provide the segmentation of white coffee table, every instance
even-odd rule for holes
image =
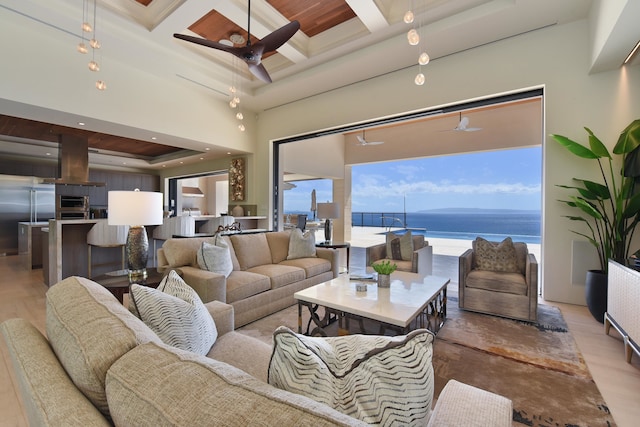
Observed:
[[[302,306],[308,307],[311,317],[307,327],[306,335],[327,335],[324,329],[329,323],[338,320],[361,319],[371,319],[381,323],[384,328],[390,327],[404,334],[413,328],[427,328],[436,334],[446,319],[446,289],[451,279],[437,276],[422,276],[417,274],[397,271],[391,275],[391,287],[380,289],[374,281],[350,280],[350,275],[344,274],[334,279],[297,292],[293,296],[298,302],[299,315],[298,330],[302,334]],[[367,292],[361,292],[356,290],[356,283],[368,283]],[[325,315],[321,318],[318,314],[318,307],[325,307]],[[310,331],[311,321],[316,326]]]

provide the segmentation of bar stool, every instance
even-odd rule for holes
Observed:
[[[120,226],[109,226],[107,220],[99,220],[90,230],[87,235],[88,259],[88,278],[92,278],[92,247],[121,247],[122,255],[122,270],[125,270],[125,246],[129,229],[129,226],[124,225]]]
[[[168,217],[163,219],[163,224],[155,227],[152,234],[153,244],[153,260],[155,266],[156,264],[156,243],[158,239],[164,241],[171,238],[175,235],[184,236],[190,236],[195,234],[195,218],[190,216],[177,216],[173,217]]]

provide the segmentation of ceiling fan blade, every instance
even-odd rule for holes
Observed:
[[[265,37],[259,42],[256,44],[260,44],[264,46],[264,52],[269,52],[274,51],[285,43],[300,29],[299,21],[295,20],[274,31]]]
[[[472,132],[482,130],[482,128],[476,127],[473,127],[469,128],[465,128],[464,131],[468,132]]]
[[[267,83],[273,82],[264,66],[260,63],[256,64],[250,63],[248,63],[249,69],[252,74],[259,79]]]
[[[174,33],[174,37],[180,39],[193,43],[219,50],[226,52],[233,53],[235,48],[216,42],[203,38],[190,36],[177,33]]]
[[[369,141],[371,142],[367,142],[366,145],[379,145],[384,144],[384,141]]]

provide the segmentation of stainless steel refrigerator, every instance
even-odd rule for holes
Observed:
[[[41,178],[25,176],[0,175],[0,256],[18,254],[18,222],[36,222],[47,221],[55,217],[55,185],[43,183]]]

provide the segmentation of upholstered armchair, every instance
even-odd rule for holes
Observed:
[[[400,236],[390,233],[387,234],[387,242],[372,246],[366,248],[366,266],[371,266],[376,263],[384,262],[385,260],[389,260],[397,265],[398,271],[406,271],[426,275],[432,274],[432,267],[433,249],[425,239],[423,235],[412,235],[408,231],[406,235]],[[401,252],[405,252],[400,256],[393,257],[390,240],[393,239],[401,239],[404,237],[406,241],[410,236],[411,242],[411,246],[408,250],[405,246],[408,242],[402,242]]]
[[[538,275],[538,266],[535,256],[529,252],[525,243],[519,242],[512,242],[509,237],[502,242],[490,242],[478,237],[472,244],[472,248],[463,253],[459,258],[459,307],[466,310],[473,311],[521,320],[537,321]]]

